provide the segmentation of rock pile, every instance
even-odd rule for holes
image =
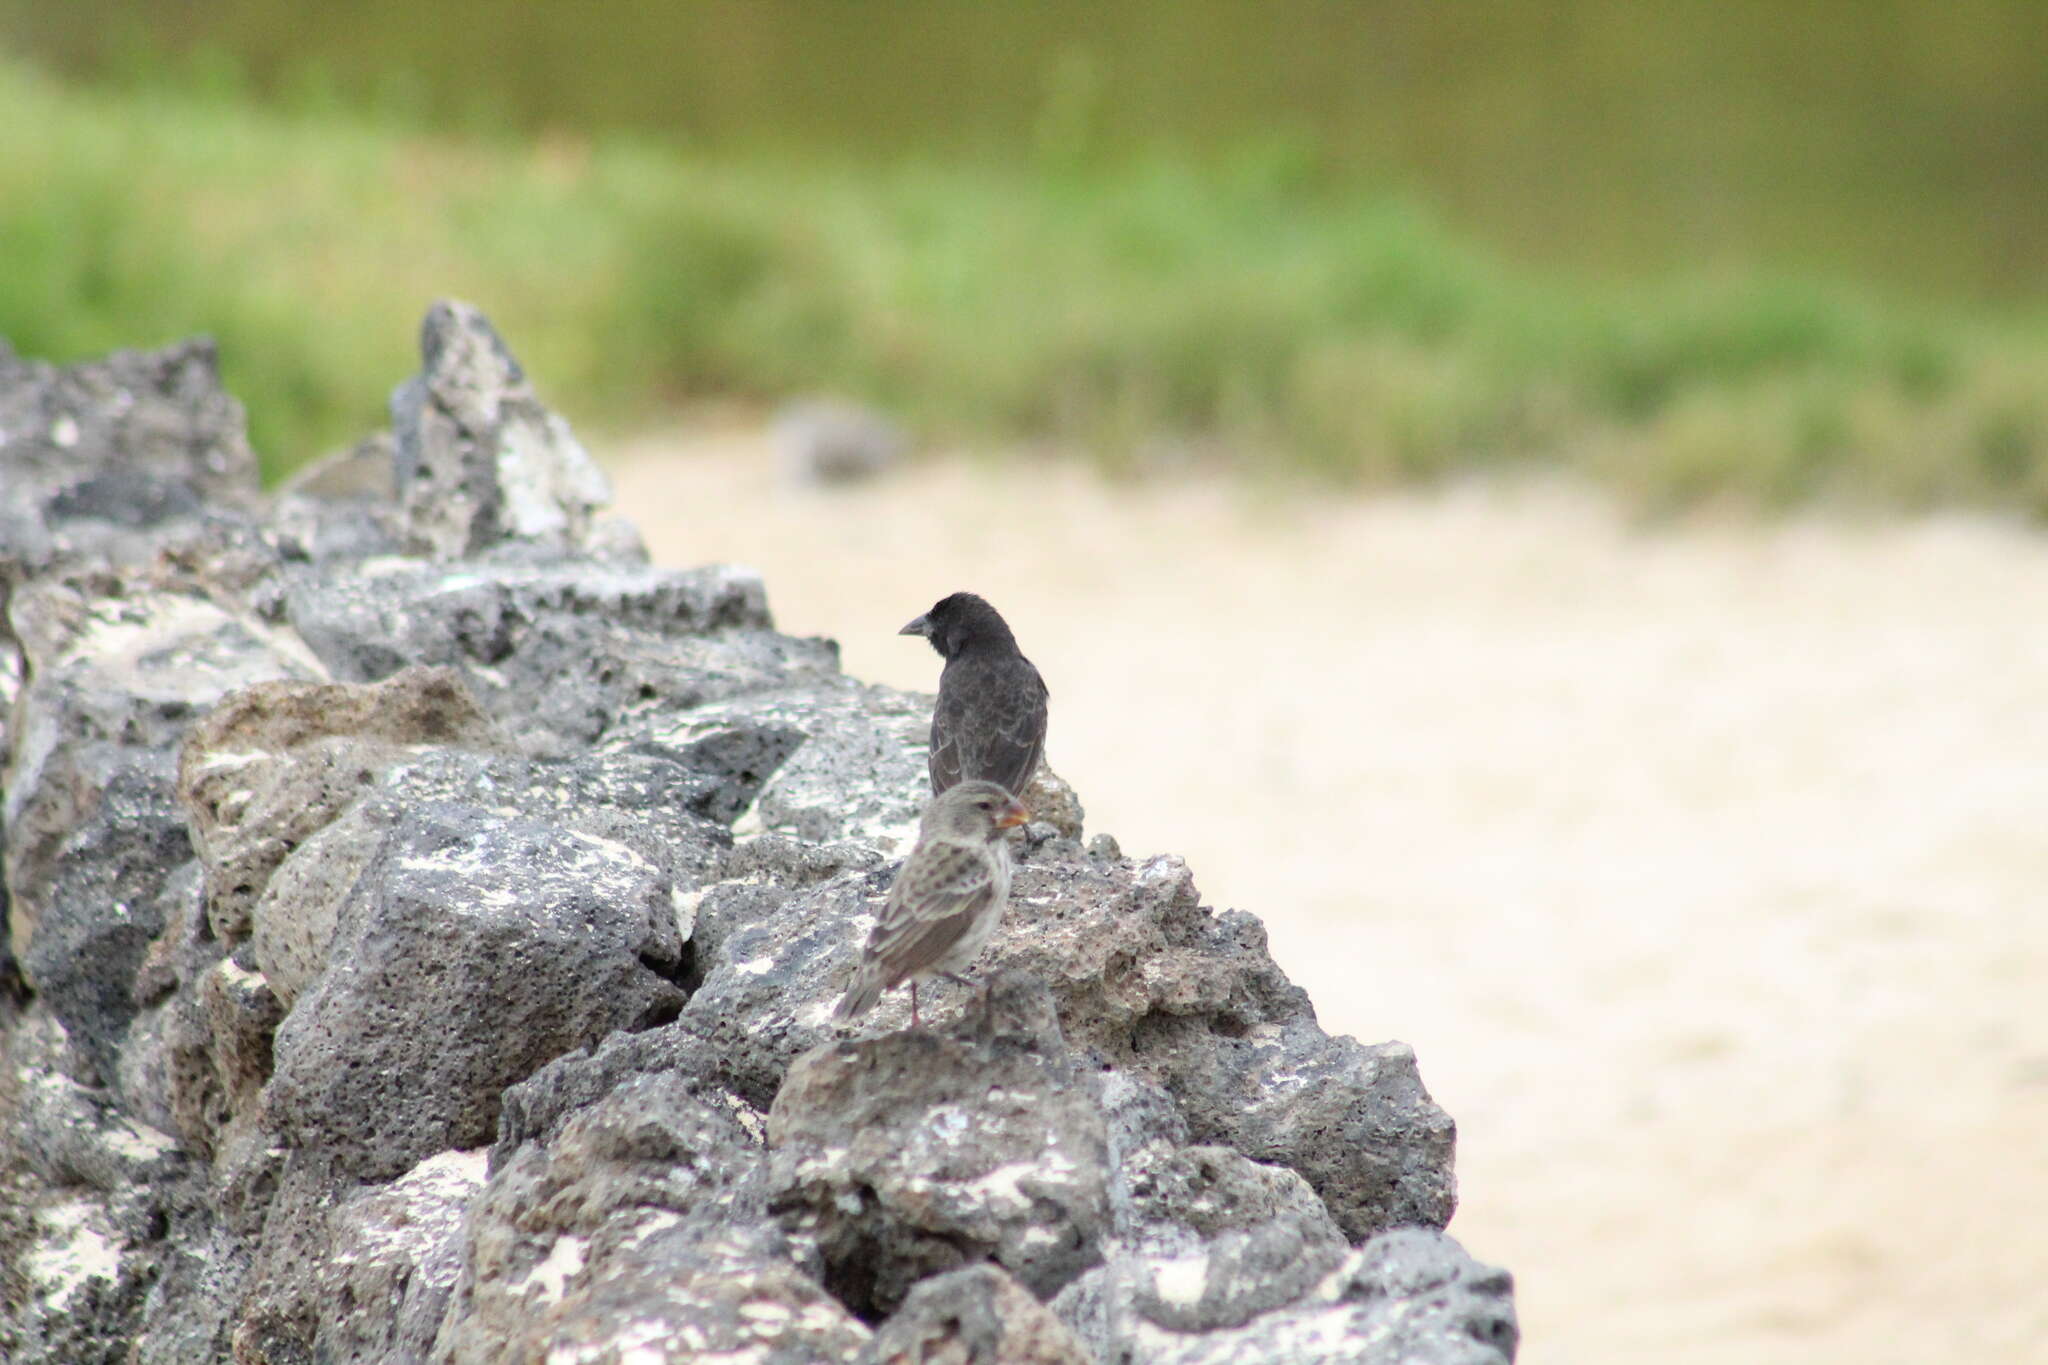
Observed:
[[[393,399],[393,429],[268,498],[204,343],[58,369],[0,354],[0,700],[5,702],[5,947],[0,949],[0,1357],[13,1362],[986,1361],[1508,1361],[1517,1341],[1508,1280],[1441,1234],[1453,1208],[1452,1123],[1423,1090],[1409,1049],[1329,1037],[1269,957],[1253,916],[1207,909],[1179,858],[1127,859],[1106,836],[1083,844],[1073,793],[1042,777],[1006,927],[978,970],[987,992],[934,989],[922,1033],[893,996],[856,1031],[829,1019],[924,800],[926,699],[847,679],[831,643],[777,634],[758,578],[740,569],[654,570],[628,525],[602,517],[603,477],[477,312],[443,303],[425,321],[423,372]]]

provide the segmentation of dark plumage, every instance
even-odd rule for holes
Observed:
[[[919,979],[934,975],[951,976],[972,963],[997,928],[1008,897],[1012,871],[1003,832],[1025,821],[1026,813],[1009,792],[989,782],[969,780],[933,798],[922,815],[917,843],[896,879],[864,949],[861,964],[836,1012],[841,1019],[855,1017],[872,1008],[885,990],[909,980],[914,1027],[918,1024],[916,989]]]
[[[931,727],[929,770],[935,794],[965,780],[991,781],[1016,794],[1025,791],[1042,757],[1048,717],[1048,692],[1037,670],[1019,650],[1011,629],[992,605],[975,594],[961,592],[942,599],[930,611],[907,624],[899,633],[925,636],[945,661]]]

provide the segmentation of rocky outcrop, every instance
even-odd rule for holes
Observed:
[[[782,1226],[801,1245],[816,1250],[828,1288],[862,1315],[876,1319],[895,1309],[919,1280],[966,1264],[993,1261],[1044,1300],[1101,1260],[1110,1217],[1107,1117],[1061,1041],[1044,989],[1025,977],[995,981],[964,1034],[903,1031],[821,1045],[793,1062],[768,1114],[771,1206]]]
[[[1257,919],[1204,906],[1187,865],[1082,839],[1080,803],[1048,772],[1030,798],[1043,819],[1019,836],[1013,910],[969,989],[935,987],[919,1032],[893,997],[854,1030],[829,1017],[916,825],[929,701],[840,675],[833,645],[776,633],[759,579],[734,568],[654,569],[628,526],[602,517],[603,478],[475,310],[444,303],[427,316],[421,373],[393,398],[393,429],[267,496],[204,344],[56,369],[0,355],[0,701],[5,701],[5,956],[0,958],[0,1357],[12,1362],[605,1361],[1508,1361],[1516,1348],[1510,1284],[1441,1233],[1453,1210],[1452,1131],[1404,1046],[1329,1037],[1268,955]]]

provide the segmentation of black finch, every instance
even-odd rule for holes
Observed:
[[[953,976],[973,962],[994,934],[1008,898],[1012,871],[1003,832],[1026,821],[1026,811],[1006,790],[986,781],[967,781],[933,798],[923,813],[916,845],[897,877],[864,948],[859,968],[836,1012],[841,1019],[857,1017],[873,1007],[885,990],[910,982],[913,1027],[918,1026],[917,983],[926,976]]]
[[[924,636],[945,661],[931,725],[929,771],[935,794],[968,780],[990,781],[1013,793],[1024,792],[1042,758],[1048,718],[1048,692],[1035,666],[1020,652],[1011,629],[992,605],[974,593],[954,593],[902,628],[900,634]]]

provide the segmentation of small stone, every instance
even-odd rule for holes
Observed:
[[[798,486],[845,485],[877,478],[895,466],[907,451],[908,440],[900,428],[878,413],[845,401],[813,398],[786,406],[776,417],[772,434],[778,465],[787,481]]]
[[[883,1325],[861,1358],[863,1365],[1018,1365],[1093,1365],[1094,1359],[1066,1326],[1009,1274],[994,1265],[978,1265],[923,1279],[914,1287],[899,1310]]]

